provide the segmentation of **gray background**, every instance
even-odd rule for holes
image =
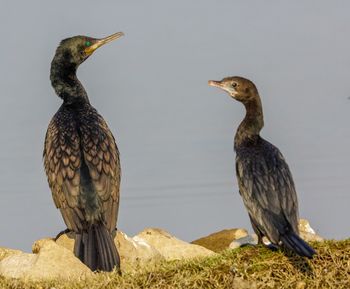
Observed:
[[[234,227],[251,227],[238,192],[234,172],[233,134],[245,113],[242,105],[232,100],[224,93],[207,85],[207,79],[218,79],[230,75],[241,75],[252,79],[258,87],[264,104],[265,127],[261,134],[280,148],[289,163],[297,186],[300,205],[300,215],[309,219],[314,228],[323,236],[331,238],[349,238],[349,192],[350,134],[349,130],[350,90],[350,3],[346,1],[161,1],[2,1],[0,13],[1,51],[0,82],[1,95],[0,119],[0,245],[28,250],[35,239],[54,235],[65,227],[59,212],[55,209],[42,166],[42,153],[44,137],[49,121],[62,102],[54,93],[49,81],[49,67],[56,47],[61,39],[78,34],[100,37],[123,30],[125,37],[99,50],[79,68],[78,75],[89,94],[91,102],[105,118],[116,137],[121,154],[123,177],[121,191],[121,205],[118,224],[120,229],[131,235],[149,226],[161,227],[181,238],[189,241],[220,229]]]

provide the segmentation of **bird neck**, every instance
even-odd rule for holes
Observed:
[[[64,58],[64,57],[60,55],[56,55],[51,64],[51,68],[50,77],[51,83],[57,95],[62,98],[65,104],[86,103],[90,103],[86,92],[83,86],[76,76],[77,65],[72,63],[67,63]]]
[[[243,104],[244,104],[246,111],[245,117],[239,126],[235,138],[235,147],[238,146],[245,141],[256,139],[264,125],[262,105],[261,100],[257,92],[256,91],[256,96]]]

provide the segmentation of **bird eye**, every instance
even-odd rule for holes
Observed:
[[[86,41],[85,44],[86,48],[87,47],[91,46],[91,42],[90,41]]]
[[[233,82],[232,85],[233,88],[237,87],[237,83]]]

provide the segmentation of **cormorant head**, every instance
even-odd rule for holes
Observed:
[[[55,59],[59,58],[59,61],[63,64],[67,64],[71,66],[77,67],[89,57],[95,50],[103,45],[119,38],[125,34],[121,32],[116,33],[101,39],[98,39],[86,36],[76,36],[62,40],[56,51]]]
[[[238,101],[245,103],[257,97],[257,91],[256,87],[253,82],[245,78],[237,76],[233,76],[235,77],[228,77],[224,78],[220,81],[209,80],[208,83],[211,86],[218,87],[222,89],[227,92],[230,96]]]

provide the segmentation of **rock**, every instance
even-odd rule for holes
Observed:
[[[315,231],[312,228],[309,223],[306,219],[300,219],[299,222],[299,230],[301,238],[308,242],[313,241],[324,241],[324,240],[321,236],[317,235]]]
[[[91,270],[82,263],[74,256],[72,252],[63,247],[58,245],[52,239],[43,239],[36,242],[33,247],[35,254],[21,253],[9,256],[0,261],[0,275],[11,278],[19,278],[31,280],[41,280],[64,279],[81,279],[86,278],[92,275]]]
[[[134,271],[145,265],[151,265],[158,261],[165,260],[158,250],[146,243],[136,237],[135,238],[131,238],[121,231],[117,231],[114,241],[120,256],[121,264],[121,268],[122,272],[129,272]],[[74,233],[68,233],[60,236],[56,241],[57,244],[64,247],[72,252],[73,252],[74,248]]]
[[[134,271],[145,265],[149,266],[157,262],[164,260],[170,260],[212,255],[214,253],[200,246],[198,246],[189,244],[174,237],[162,230],[158,229],[148,229],[132,238],[128,237],[126,234],[120,231],[117,232],[114,240],[120,256],[121,262],[121,270],[124,272]],[[62,234],[56,242],[59,245],[64,247],[73,252],[74,244],[74,238],[73,234]]]
[[[145,242],[141,239],[136,236],[133,238],[128,237],[124,232],[118,231],[114,240],[120,256],[121,264],[121,271],[126,272],[134,271],[144,266],[151,266],[157,262],[161,261],[165,259],[157,249]]]
[[[25,253],[19,253],[21,254],[17,254],[4,258],[0,263],[0,275],[4,277],[15,278],[24,278],[29,275],[27,274],[29,273],[31,268],[34,267],[35,261],[37,260],[37,256],[33,254]]]
[[[159,229],[148,229],[132,238],[129,237],[124,233],[120,231],[117,232],[114,240],[120,256],[121,262],[121,270],[124,272],[129,272],[137,270],[145,265],[150,266],[155,263],[164,260],[170,260],[212,255],[214,253],[200,246],[192,245],[178,239],[177,239],[166,232]],[[74,247],[74,238],[73,234],[62,234],[56,242],[59,245],[64,247],[72,252]]]
[[[231,249],[235,249],[245,245],[256,245],[258,241],[257,238],[258,237],[254,234],[255,235],[248,235],[246,236],[235,240],[229,244],[229,248]]]
[[[18,250],[11,249],[3,247],[0,247],[0,261],[9,256],[23,253],[22,251]]]
[[[247,231],[244,229],[226,229],[209,235],[191,242],[192,244],[196,244],[204,247],[215,252],[219,252],[228,248],[232,241],[245,237],[248,235]]]
[[[65,233],[67,234],[63,234],[56,240],[56,244],[57,244],[67,249],[72,252],[74,251],[74,233]]]
[[[178,239],[167,232],[161,229],[153,228],[148,228],[141,232],[132,239],[140,241],[138,242],[143,242],[153,247],[160,252],[161,255],[167,260],[174,260],[187,259],[199,257],[210,256],[215,254],[214,252],[203,247],[198,245],[188,243],[184,241]]]
[[[36,241],[32,244],[32,253],[37,254],[41,251],[40,250],[49,242],[54,240],[51,238],[42,238],[44,239],[40,239]]]

